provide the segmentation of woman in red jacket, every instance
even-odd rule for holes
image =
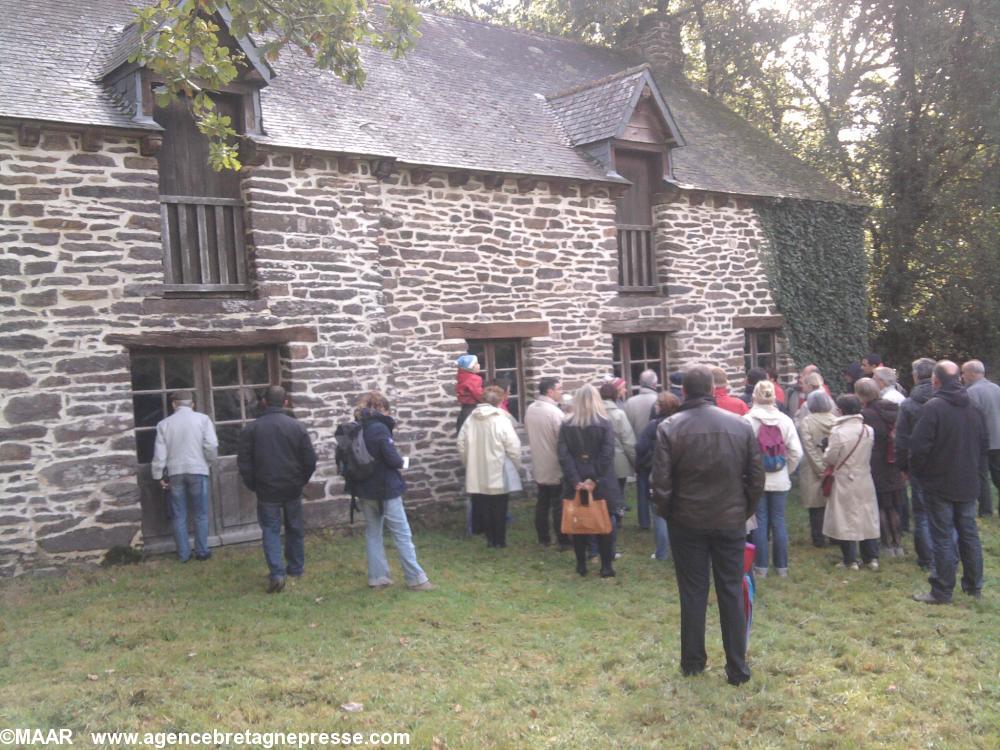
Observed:
[[[460,412],[457,419],[456,434],[459,432],[466,419],[481,401],[484,388],[483,379],[480,373],[480,366],[476,355],[466,354],[457,359],[456,396],[460,406]]]

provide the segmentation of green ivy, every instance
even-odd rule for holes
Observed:
[[[792,199],[763,200],[756,208],[768,243],[762,250],[762,259],[776,305],[785,320],[785,331],[793,360],[799,368],[811,363],[817,364],[832,389],[840,390],[840,373],[849,362],[858,361],[867,352],[868,338],[867,263],[862,225],[867,209],[863,207]]]

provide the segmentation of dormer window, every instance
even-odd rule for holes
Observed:
[[[251,288],[244,229],[239,173],[228,170],[214,171],[209,164],[209,140],[198,129],[187,101],[178,96],[164,106],[157,104],[155,93],[163,82],[136,62],[129,62],[143,43],[137,26],[131,25],[121,30],[99,54],[103,60],[100,78],[111,94],[132,110],[133,118],[148,127],[159,126],[163,132],[158,155],[164,277],[164,291],[173,294],[247,294]],[[209,94],[220,114],[229,116],[232,128],[242,135],[262,133],[260,91],[275,75],[249,38],[238,38],[229,33],[230,14],[223,6],[213,18],[220,29],[220,44],[240,53],[239,76],[223,89]],[[157,29],[147,33],[155,38]]]
[[[616,204],[619,286],[622,291],[649,293],[658,291],[658,279],[652,206],[653,196],[661,191],[664,180],[670,176],[669,149],[684,143],[652,76],[647,64],[546,97],[549,104],[575,146],[605,166],[610,180],[623,183],[623,191]]]

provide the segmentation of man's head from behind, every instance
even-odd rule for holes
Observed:
[[[190,408],[193,406],[194,398],[192,391],[184,389],[182,390],[174,391],[171,395],[171,401],[174,407],[186,407]]]
[[[713,380],[713,384],[715,388],[728,388],[729,382],[726,372],[720,367],[710,367]]]
[[[698,365],[690,368],[685,371],[682,386],[683,391],[686,399],[692,399],[711,395],[713,391],[713,375],[711,370],[707,366]]]
[[[958,378],[960,371],[958,365],[952,361],[948,360],[939,360],[933,371],[932,384],[935,389],[938,389],[945,385],[954,381]]]
[[[931,379],[936,362],[930,358],[924,357],[914,361],[912,364],[912,372],[915,381],[919,381]]]
[[[753,387],[760,381],[768,379],[767,371],[762,368],[756,367],[750,369],[747,373],[746,379],[747,385]]]
[[[264,394],[263,399],[267,407],[281,407],[285,405],[287,401],[287,393],[283,387],[276,385],[272,385],[267,388]]]

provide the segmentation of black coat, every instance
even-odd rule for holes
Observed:
[[[749,421],[716,407],[711,396],[686,400],[678,412],[658,426],[650,488],[659,516],[687,527],[704,530],[741,530],[756,510],[765,485],[765,474],[759,446]]]
[[[925,405],[909,439],[909,466],[925,493],[956,501],[969,501],[980,497],[980,469],[987,460],[988,437],[982,412],[973,404],[956,376],[943,384]]]
[[[636,461],[635,466],[637,471],[649,473],[652,468],[654,454],[656,442],[656,431],[659,425],[666,417],[666,415],[660,414],[656,414],[647,425],[639,437],[636,446]]]
[[[899,414],[897,420],[895,442],[897,465],[901,471],[909,471],[909,446],[910,436],[924,406],[933,396],[933,390],[930,377],[917,382],[907,398],[899,406]]]
[[[363,428],[365,444],[375,463],[373,476],[355,486],[354,491],[357,496],[364,499],[384,500],[400,497],[405,493],[406,485],[400,471],[403,465],[403,461],[396,448],[392,438],[395,422],[393,418],[375,411],[366,409],[361,412],[359,421]]]
[[[252,422],[246,425],[240,434],[237,464],[240,475],[245,485],[257,494],[259,502],[278,503],[298,499],[315,470],[317,459],[311,440],[304,426],[297,420],[286,414],[281,407],[268,407],[262,415]]]
[[[609,511],[613,512],[623,507],[623,500],[614,465],[615,443],[614,429],[609,420],[601,419],[596,423],[582,428],[565,422],[560,429],[557,446],[559,462],[564,476],[564,497],[573,497],[576,485],[589,478],[596,482],[595,498],[607,501]]]
[[[904,489],[905,485],[898,463],[898,457],[895,463],[889,463],[889,448],[890,432],[896,425],[899,412],[899,404],[880,398],[869,403],[862,411],[864,423],[874,429],[874,440],[870,462],[872,477],[877,492],[892,492]],[[893,441],[895,447],[895,437]]]

